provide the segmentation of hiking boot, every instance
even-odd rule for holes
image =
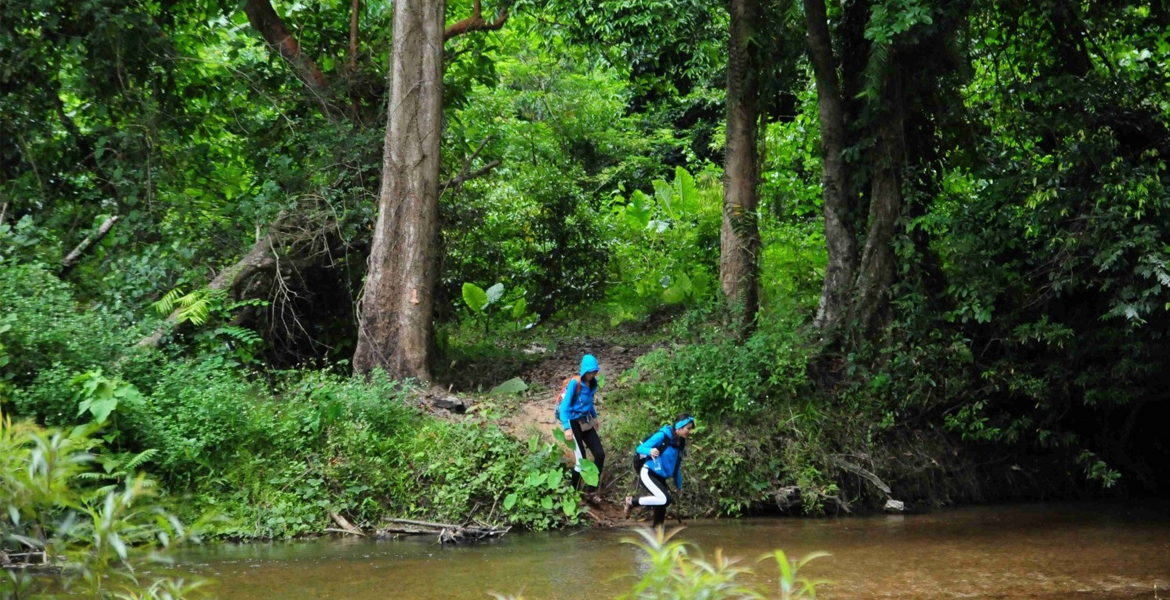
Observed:
[[[603,501],[600,492],[595,492],[590,494],[586,496],[588,503],[595,505],[601,505]]]

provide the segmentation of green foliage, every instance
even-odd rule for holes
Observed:
[[[77,391],[76,395],[79,401],[78,408],[78,417],[89,411],[96,423],[104,423],[120,404],[141,404],[143,400],[142,396],[134,386],[123,381],[119,378],[106,378],[99,369],[80,374],[73,379],[71,383]]]
[[[200,524],[188,529],[155,499],[154,483],[143,475],[134,476],[115,488],[96,489],[86,484],[100,443],[90,437],[94,428],[77,428],[70,432],[43,429],[27,422],[13,423],[9,416],[0,415],[0,496],[4,515],[0,549],[8,554],[43,553],[43,563],[65,568],[65,576],[55,584],[73,593],[81,592],[96,598],[117,597],[186,597],[202,584],[148,575],[142,568],[161,561],[163,551],[197,537]],[[0,588],[3,593],[20,595],[46,589],[53,581],[31,575],[36,571],[6,570]]]
[[[636,315],[638,310],[649,310],[661,305],[685,304],[691,306],[711,297],[717,289],[713,282],[718,270],[716,262],[721,214],[721,190],[715,173],[707,172],[700,176],[701,186],[685,169],[678,167],[672,185],[658,178],[652,182],[654,193],[653,198],[636,189],[627,200],[618,195],[611,199],[608,226],[610,235],[614,236],[610,262],[611,280],[609,293],[613,310],[611,322],[615,325]]]
[[[672,538],[682,529],[669,532],[638,529],[639,539],[623,540],[645,552],[646,568],[638,573],[637,580],[628,592],[618,597],[630,600],[676,600],[700,598],[714,600],[775,598],[779,600],[815,599],[817,588],[826,585],[828,581],[808,579],[803,573],[810,561],[830,555],[823,552],[816,552],[791,562],[783,551],[778,550],[761,558],[760,561],[770,560],[775,562],[779,571],[777,590],[773,592],[743,580],[753,572],[749,567],[737,565],[737,561],[726,557],[718,549],[710,562],[699,554],[694,546]],[[495,598],[503,600],[505,596],[492,594]]]
[[[129,334],[134,331],[101,310],[84,311],[75,303],[69,287],[54,275],[42,263],[24,264],[6,261],[0,263],[0,305],[4,327],[0,335],[7,361],[0,369],[6,379],[17,385],[26,385],[36,378],[39,371],[58,363],[79,370],[93,366],[110,364],[129,344]]]

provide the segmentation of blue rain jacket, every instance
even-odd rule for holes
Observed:
[[[597,414],[594,405],[595,394],[598,387],[596,378],[590,386],[579,380],[572,380],[567,385],[559,407],[558,413],[563,429],[570,429],[570,420],[578,419],[586,415],[596,419]],[[583,377],[586,373],[600,371],[598,360],[592,355],[586,353],[581,362],[579,375]],[[573,397],[579,386],[581,389],[574,403]]]
[[[646,464],[650,470],[665,479],[673,478],[677,489],[682,492],[683,486],[681,468],[682,456],[680,440],[676,440],[671,426],[667,425],[661,429],[641,444],[635,452],[640,455],[648,458]],[[660,455],[656,458],[650,458],[650,451],[655,448],[659,448]],[[675,424],[675,428],[681,428],[694,419],[688,419]]]

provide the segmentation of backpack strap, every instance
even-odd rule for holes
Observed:
[[[573,407],[576,403],[579,396],[582,390],[582,383],[579,376],[574,376],[568,380],[578,383],[575,387],[574,391],[570,400],[570,407]],[[566,382],[566,387],[568,384]]]

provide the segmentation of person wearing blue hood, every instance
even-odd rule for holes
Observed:
[[[624,513],[627,518],[633,506],[648,506],[653,508],[653,524],[656,528],[664,524],[667,506],[673,501],[667,490],[666,479],[673,477],[677,491],[683,491],[681,468],[682,459],[685,454],[687,439],[694,429],[695,419],[688,414],[681,414],[672,425],[666,425],[641,444],[636,450],[637,460],[635,465],[639,481],[650,494],[637,498],[626,496],[624,504]]]
[[[605,452],[598,435],[599,423],[594,402],[599,383],[597,378],[600,368],[598,361],[592,354],[585,354],[581,362],[579,376],[569,379],[564,387],[563,394],[557,413],[567,440],[574,440],[576,462],[572,478],[573,487],[580,484],[580,462],[587,450],[591,453],[593,461],[598,469],[599,477],[605,461]],[[600,502],[600,496],[596,486],[590,486],[588,499],[595,503]]]

